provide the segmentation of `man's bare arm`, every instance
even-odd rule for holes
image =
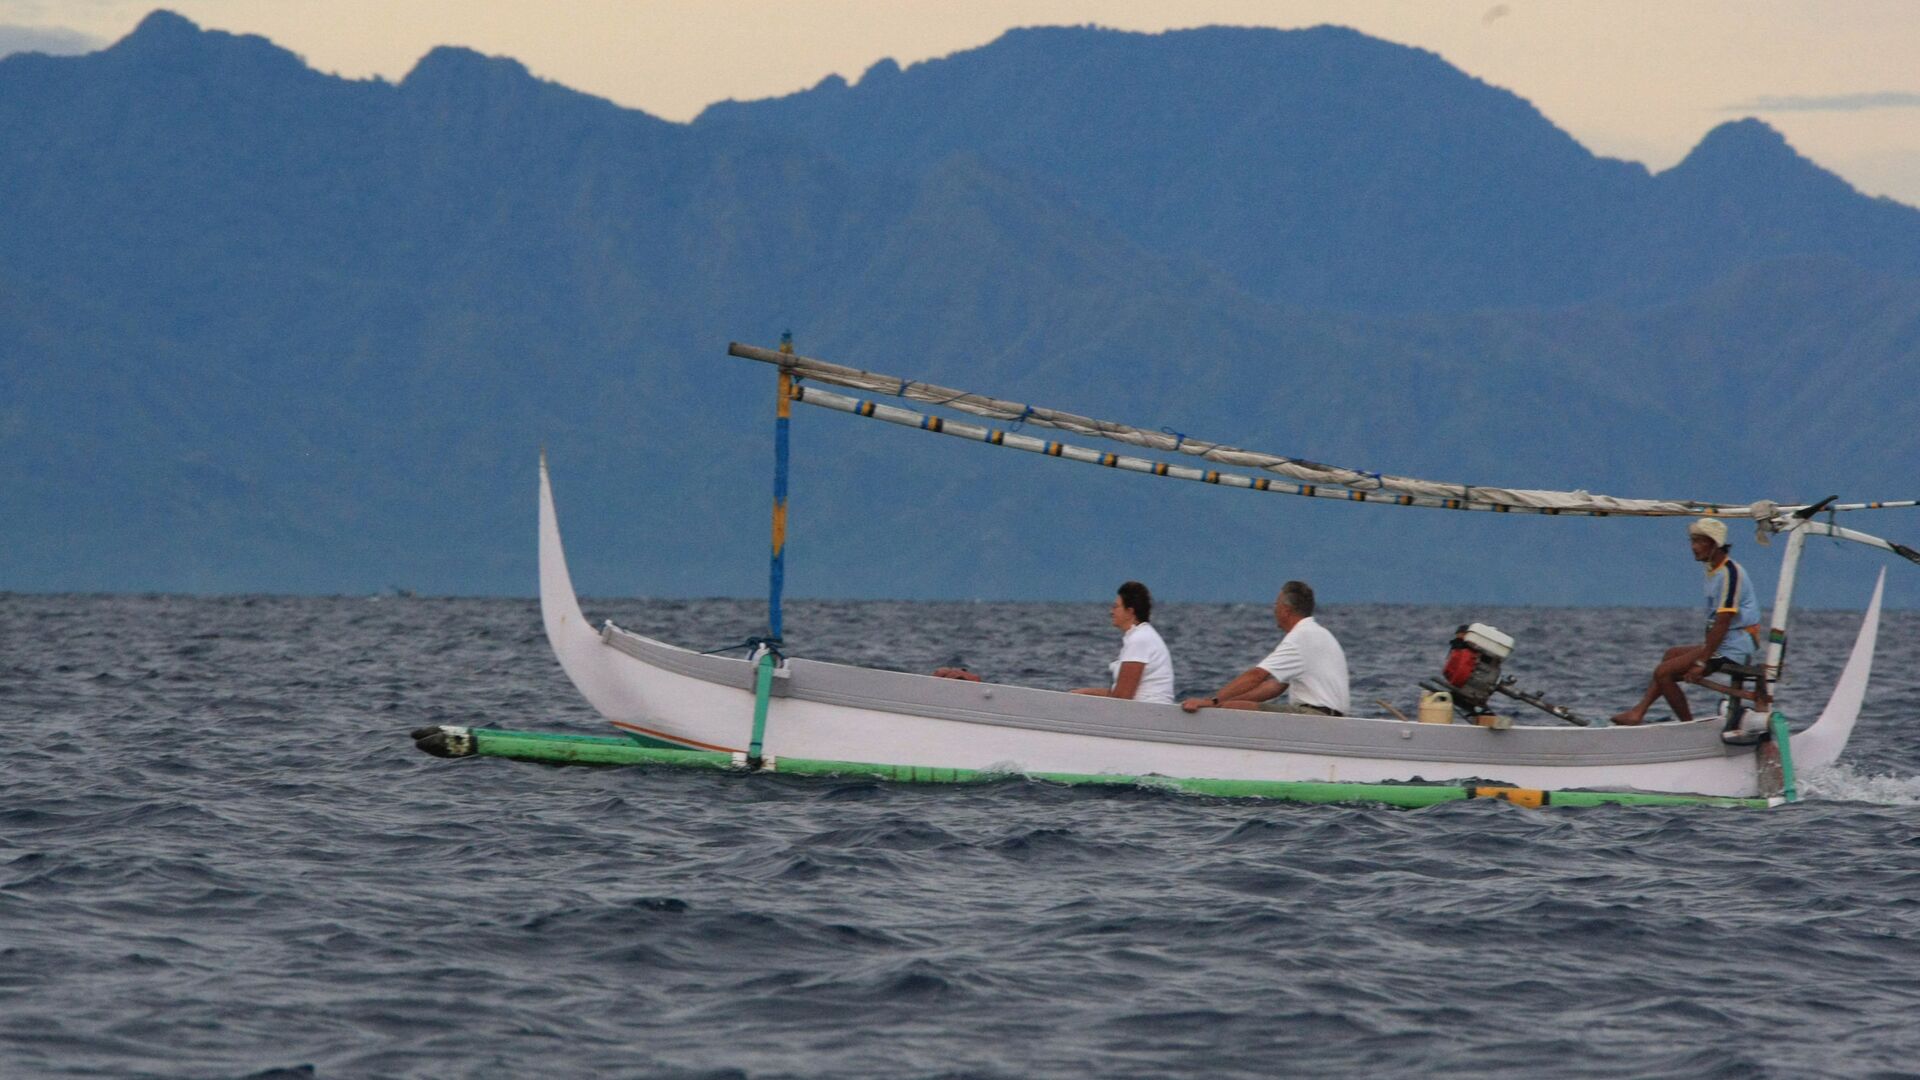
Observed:
[[[1243,672],[1224,686],[1212,698],[1191,698],[1182,702],[1182,708],[1189,713],[1201,708],[1216,707],[1224,703],[1238,700],[1257,701],[1268,700],[1284,690],[1286,686],[1277,682],[1270,674],[1260,667],[1254,667]]]

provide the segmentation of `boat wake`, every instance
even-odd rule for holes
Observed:
[[[1826,801],[1863,803],[1892,806],[1907,806],[1920,805],[1920,776],[1902,776],[1862,773],[1844,763],[1810,770],[1800,777],[1802,798]]]

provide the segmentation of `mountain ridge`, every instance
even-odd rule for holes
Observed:
[[[525,489],[532,446],[550,447],[583,589],[658,594],[753,593],[765,554],[766,372],[719,356],[726,342],[795,330],[805,352],[884,371],[1358,467],[1486,483],[1719,499],[1821,497],[1834,476],[1886,498],[1920,459],[1920,416],[1881,387],[1914,371],[1920,246],[1913,209],[1857,195],[1754,120],[1718,126],[1680,167],[1658,174],[1590,154],[1521,98],[1450,69],[1440,57],[1347,32],[1023,30],[969,52],[670,122],[535,78],[513,59],[436,48],[397,84],[319,74],[277,46],[155,14],[124,42],[91,57],[0,59],[0,451],[21,464],[0,487],[0,588],[522,591],[531,587]],[[1078,595],[1129,564],[1171,595],[1236,599],[1281,547],[1347,599],[1494,598],[1580,603],[1690,596],[1659,526],[1613,525],[1627,541],[1593,573],[1570,579],[1541,525],[1302,506],[1135,482],[808,416],[796,422],[794,588],[823,595]],[[1264,97],[1230,112],[1221,94],[1250,73],[1269,73]],[[1563,521],[1552,534],[1577,547],[1598,534]],[[1701,412],[1699,394],[1754,403]],[[1187,520],[1208,522],[1204,540],[1168,532]],[[1393,558],[1410,526],[1433,538]]]

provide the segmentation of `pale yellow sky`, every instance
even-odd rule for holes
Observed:
[[[1085,24],[1149,31],[1212,24],[1298,27],[1331,22],[1436,52],[1468,73],[1518,93],[1594,151],[1668,168],[1717,123],[1747,114],[1762,116],[1804,153],[1865,191],[1920,202],[1920,0],[1184,0],[1178,3],[1075,0],[720,0],[175,0],[167,6],[208,28],[261,34],[304,56],[313,67],[347,76],[400,78],[433,45],[452,44],[516,58],[540,76],[673,120],[688,120],[712,100],[761,98],[805,88],[834,73],[852,80],[883,56],[908,64],[986,43],[1011,26]],[[66,28],[107,42],[120,37],[155,5],[149,0],[0,0],[0,27]]]

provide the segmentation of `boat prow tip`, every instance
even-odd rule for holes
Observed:
[[[577,640],[582,634],[595,638],[580,609],[570,574],[558,525],[549,473],[543,452],[540,465],[539,504],[539,575],[543,619],[549,639],[565,664],[567,656],[562,643]]]

